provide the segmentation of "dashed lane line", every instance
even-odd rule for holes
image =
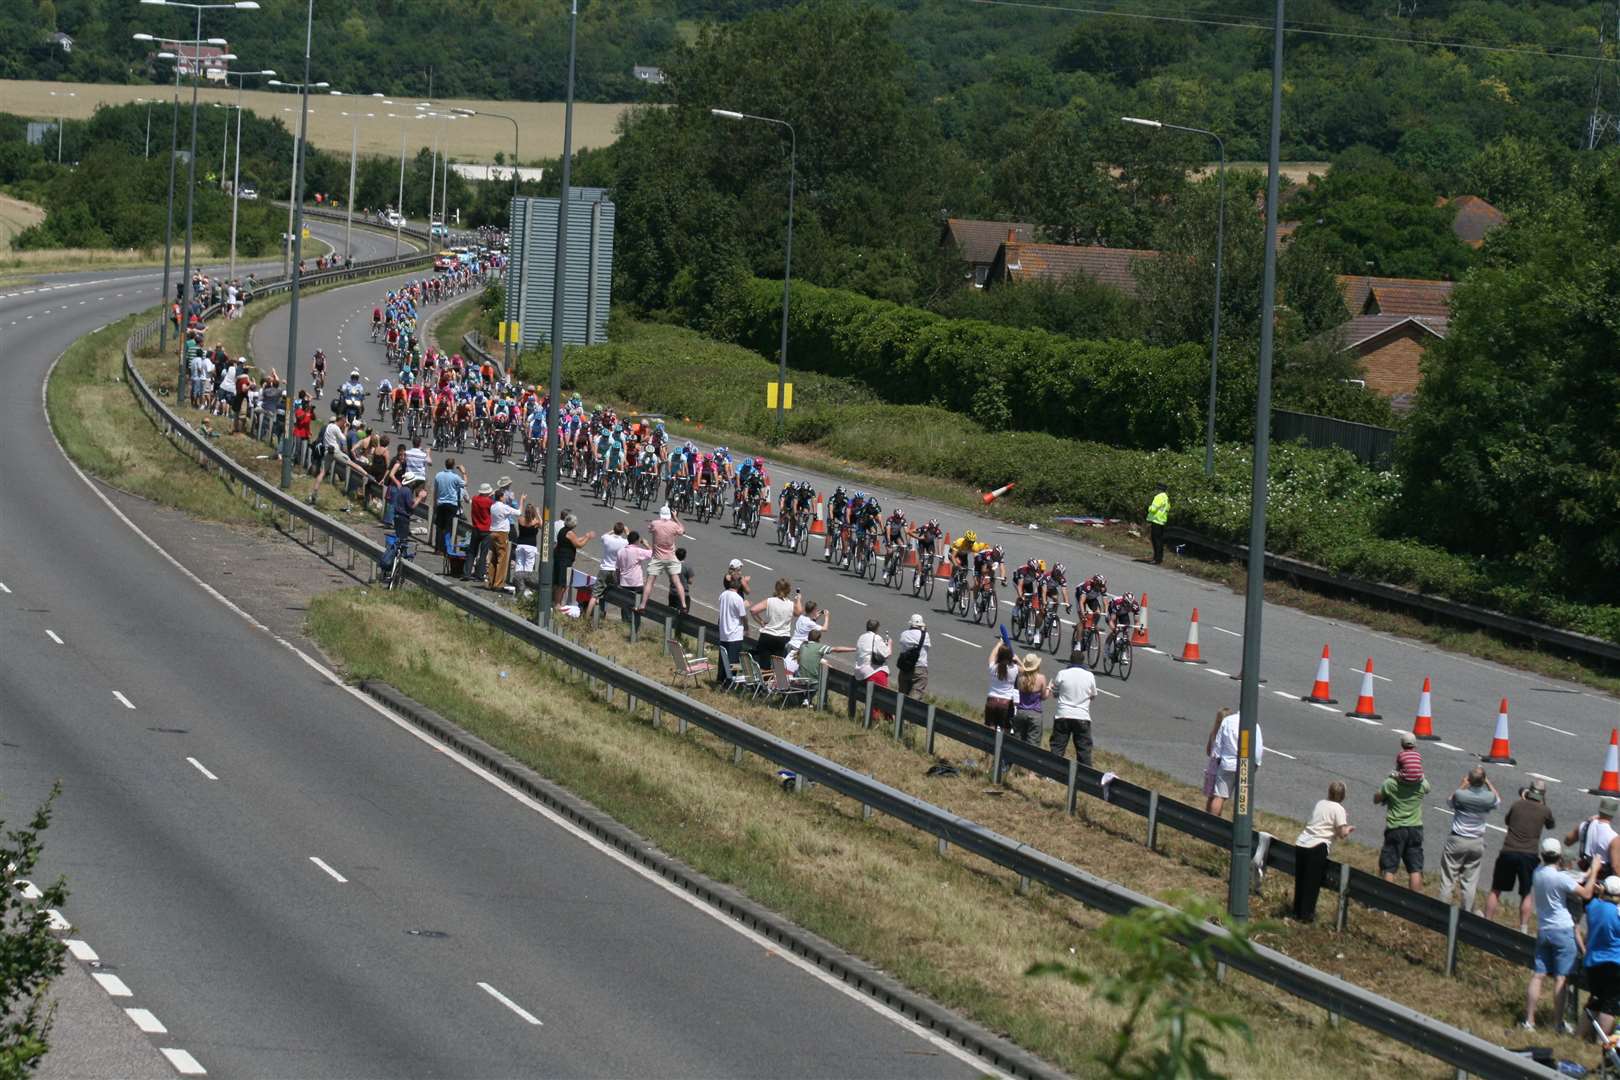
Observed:
[[[866,608],[869,604],[841,593],[835,593],[836,596],[849,602]],[[948,637],[951,635],[944,635]]]
[[[48,629],[44,632],[53,642],[59,645],[65,644],[63,640],[54,630]]]
[[[98,971],[91,973],[94,978],[111,997],[132,997],[133,993],[126,983],[116,974]]]
[[[1217,631],[1236,637],[1242,637],[1241,633],[1211,624],[1211,628]]]
[[[1528,775],[1553,783],[1562,783],[1561,779],[1536,772],[1528,772]]]
[[[309,856],[310,861],[323,871],[338,883],[347,883],[348,879],[342,875],[319,857],[313,856]]]
[[[94,962],[99,960],[99,956],[87,942],[77,939],[68,939],[63,942],[75,959],[86,962]]]
[[[206,1075],[206,1071],[193,1055],[184,1049],[171,1047],[159,1047],[160,1051],[170,1062],[177,1072],[183,1075]]]
[[[488,983],[480,981],[476,984],[498,1002],[533,1026],[543,1026],[540,1019],[518,1005],[508,997]]]
[[[218,777],[210,771],[195,757],[188,756],[186,760],[200,772],[205,777],[211,781],[217,781]]]
[[[125,1013],[143,1033],[152,1034],[168,1034],[168,1029],[155,1016],[151,1011],[143,1008],[125,1008]]]
[[[745,557],[743,561],[751,565],[768,572],[774,572],[773,568],[766,565]]]
[[[1571,737],[1579,737],[1575,733],[1556,727],[1531,720],[1527,720],[1526,723],[1540,728]]]
[[[977,649],[982,649],[981,645],[977,643],[969,641],[948,633],[942,632],[942,636],[949,639]]]
[[[136,707],[121,691],[115,690],[111,694],[127,709],[135,711]]]

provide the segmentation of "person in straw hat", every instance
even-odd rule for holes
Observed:
[[[1013,734],[1020,739],[1037,746],[1041,745],[1044,725],[1042,712],[1045,698],[1051,695],[1051,689],[1048,679],[1041,673],[1042,657],[1034,652],[1029,652],[1018,660],[1019,672],[1014,684],[1018,695],[1015,705]]]

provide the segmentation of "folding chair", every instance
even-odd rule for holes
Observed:
[[[687,653],[678,640],[671,638],[666,640],[666,651],[674,663],[674,676],[677,681],[684,678],[691,678],[694,689],[698,683],[698,676],[705,674],[712,670],[712,666],[706,658],[696,658]]]
[[[815,688],[815,684],[807,680],[800,680],[793,677],[787,671],[784,658],[776,655],[772,660],[772,677],[765,689],[768,702],[774,701],[783,707],[795,699],[807,704],[810,696]]]
[[[738,666],[740,673],[733,671],[729,689],[733,691],[748,691],[751,697],[757,698],[765,688],[765,681],[754,654],[743,650],[740,654]]]

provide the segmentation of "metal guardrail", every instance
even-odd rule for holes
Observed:
[[[615,691],[623,691],[630,712],[640,703],[651,708],[655,725],[665,712],[676,718],[680,731],[692,724],[735,746],[934,837],[959,847],[1053,891],[1103,911],[1121,913],[1162,902],[1093,875],[1024,844],[728,716],[657,681],[632,672],[408,562],[402,567],[407,579],[430,594]],[[1229,967],[1480,1077],[1539,1078],[1550,1074],[1526,1057],[1261,946],[1250,955],[1228,957]],[[287,516],[289,533],[302,520],[312,541],[317,531],[327,536],[329,556],[339,543],[348,548],[350,568],[361,556],[375,565],[383,547],[292,497],[245,469],[176,417],[145,383],[132,358],[138,341],[155,331],[155,323],[126,342],[125,373],[143,408],[165,434],[180,443],[200,464],[221,474],[255,503]],[[863,697],[870,721],[873,707],[893,706],[899,731],[909,704],[931,731],[980,746],[991,737],[998,770],[1010,763],[1045,770],[1058,758],[1035,747],[991,735],[981,726],[942,711],[868,683],[856,684],[846,673],[829,671],[826,689],[843,690],[852,703]],[[1180,820],[1205,828],[1200,811],[1179,804],[1168,815],[1158,794],[1116,779],[1104,789],[1100,775],[1069,760],[1062,778],[1074,789],[1101,795],[1117,805],[1158,812],[1165,824]],[[653,603],[648,610],[662,617],[664,633],[708,634],[712,626]],[[1222,937],[1226,931],[1211,924],[1201,931],[1208,937]],[[359,269],[335,274],[359,276]]]

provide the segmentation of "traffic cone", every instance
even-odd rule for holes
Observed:
[[[1374,720],[1383,718],[1376,712],[1374,698],[1373,675],[1374,666],[1372,658],[1368,658],[1355,708],[1345,714],[1354,718]]]
[[[1430,678],[1426,677],[1421,691],[1419,704],[1413,730],[1413,734],[1417,739],[1427,741],[1438,741],[1439,737],[1434,733],[1433,726],[1431,691],[1431,685]]]
[[[823,520],[824,516],[823,499],[818,496],[815,505],[812,523],[810,529],[810,535],[826,535],[827,531]]]
[[[1330,675],[1330,652],[1328,644],[1324,646],[1310,694],[1302,697],[1302,701],[1320,704],[1336,704],[1338,700],[1331,696]]]
[[[1198,664],[1207,663],[1201,658],[1198,634],[1198,610],[1195,606],[1192,612],[1187,639],[1182,654],[1173,658],[1179,662]]]
[[[947,531],[944,535],[941,550],[942,554],[935,572],[935,576],[948,581],[952,576],[951,566],[952,562],[949,553],[952,542],[951,534]]]
[[[1141,598],[1141,619],[1139,625],[1132,631],[1131,642],[1133,647],[1152,647],[1148,626],[1148,594],[1144,592]]]
[[[908,545],[906,557],[903,563],[903,568],[911,569],[919,566],[920,562],[915,545]]]
[[[760,518],[770,518],[774,516],[772,504],[767,490],[766,496],[762,501],[760,511]]]
[[[1015,485],[1015,483],[1010,483],[990,492],[981,494],[982,501],[986,506],[1011,490]]]
[[[1483,762],[1501,764],[1516,764],[1516,760],[1511,754],[1509,735],[1508,708],[1508,699],[1502,698],[1500,705],[1499,714],[1489,754],[1482,758]]]
[[[1598,786],[1587,790],[1589,794],[1603,796],[1620,796],[1620,729],[1612,729],[1610,743],[1607,750],[1603,773]]]

